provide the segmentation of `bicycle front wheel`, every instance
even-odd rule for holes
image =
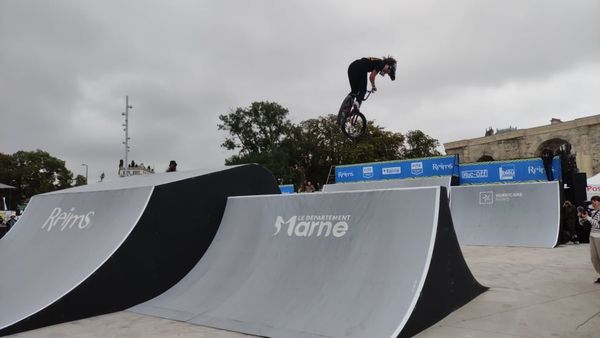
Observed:
[[[355,140],[362,136],[366,133],[367,127],[367,122],[365,117],[362,113],[358,112],[354,112],[354,113],[347,117],[342,120],[341,128],[344,135],[351,140]]]

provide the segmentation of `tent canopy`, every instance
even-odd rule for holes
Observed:
[[[600,185],[600,173],[597,174],[591,177],[587,178],[587,185]]]

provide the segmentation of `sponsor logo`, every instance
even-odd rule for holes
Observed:
[[[363,177],[366,178],[372,178],[373,176],[373,168],[372,166],[362,167],[363,175]]]
[[[390,175],[401,174],[401,167],[389,167],[387,168],[382,168],[382,174],[385,175]]]
[[[411,164],[411,173],[414,175],[419,175],[423,174],[423,162],[414,162],[412,163]]]
[[[466,179],[484,178],[488,178],[489,174],[488,169],[480,169],[478,170],[467,170],[461,171],[461,178]]]
[[[494,194],[494,191],[483,191],[479,193],[479,205],[491,205],[495,202],[505,202],[510,200],[514,198],[520,198],[524,196],[522,192],[498,193]]]
[[[499,176],[500,180],[513,180],[515,177],[516,172],[515,167],[514,165],[504,165],[499,167]]]
[[[286,219],[281,216],[277,216],[274,224],[276,232],[272,235],[275,236],[280,235],[280,233],[289,237],[328,237],[332,236],[336,238],[343,237],[348,232],[351,215],[296,215]]]
[[[518,198],[523,197],[523,193],[521,192],[515,192],[511,193],[497,193],[495,196],[495,201],[508,201],[513,198]]]
[[[453,168],[453,164],[435,163],[432,164],[432,169],[435,171],[451,171]]]
[[[92,218],[95,214],[94,210],[84,214],[79,214],[74,212],[76,208],[71,208],[68,212],[64,211],[60,208],[55,208],[43,224],[41,228],[45,229],[49,232],[55,227],[59,228],[61,232],[62,231],[76,227],[80,229],[84,229],[90,226]]]
[[[480,205],[493,204],[494,200],[494,195],[493,191],[484,191],[479,193],[479,203]]]
[[[528,166],[527,170],[528,174],[535,175],[545,175],[545,170],[543,167],[539,166]]]
[[[352,172],[345,172],[342,171],[338,172],[338,178],[349,178],[354,177],[354,173]]]

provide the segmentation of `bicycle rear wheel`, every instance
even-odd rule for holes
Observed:
[[[344,135],[351,140],[355,140],[362,136],[366,133],[367,127],[367,122],[365,117],[362,113],[358,112],[353,112],[352,114],[342,119],[341,128]]]

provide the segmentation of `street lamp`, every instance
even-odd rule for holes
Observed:
[[[88,183],[88,167],[90,167],[86,164],[81,164],[81,166],[85,166],[86,170],[85,179],[86,186]]]

